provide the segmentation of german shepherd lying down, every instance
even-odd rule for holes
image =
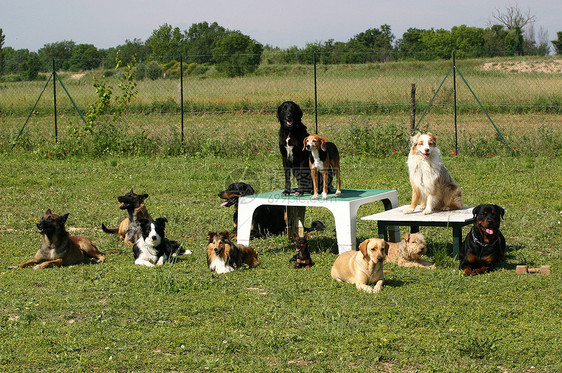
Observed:
[[[68,213],[62,216],[54,214],[48,209],[43,217],[36,225],[43,237],[41,246],[33,258],[16,266],[9,267],[9,269],[19,268],[23,268],[34,265],[33,269],[41,269],[56,266],[60,267],[91,261],[98,263],[106,259],[102,254],[90,240],[81,236],[70,236],[65,227],[65,224],[69,215]]]
[[[107,233],[114,234],[118,234],[120,239],[124,241],[126,245],[131,246],[140,238],[142,233],[141,231],[140,220],[144,218],[150,221],[153,220],[147,210],[144,201],[148,198],[148,194],[135,194],[131,188],[131,191],[122,196],[118,196],[118,200],[121,204],[119,208],[127,211],[128,217],[121,222],[118,228],[107,228],[102,222],[102,230]]]

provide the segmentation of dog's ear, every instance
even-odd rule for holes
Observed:
[[[217,233],[212,231],[209,231],[207,235],[207,239],[209,243],[213,242],[214,237],[218,234]]]
[[[404,241],[409,242],[410,237],[410,233],[407,233],[403,235],[402,238]]]
[[[299,235],[298,232],[294,232],[294,236],[293,234],[295,241],[299,239]]]
[[[162,226],[160,227],[165,228],[166,222],[168,222],[166,218],[162,217],[156,219],[156,224]]]
[[[421,135],[421,134],[419,131],[416,135],[412,136],[410,140],[411,142],[411,144],[416,144],[418,140]]]
[[[497,209],[500,214],[501,218],[503,218],[505,213],[505,209],[501,207],[496,205],[496,207]]]
[[[307,242],[309,240],[309,236],[308,232],[306,232],[304,237]]]
[[[52,213],[51,209],[47,209],[45,213],[45,215],[51,215]]]
[[[139,196],[141,202],[142,202],[150,196],[148,194],[144,194]]]
[[[367,246],[370,240],[368,239],[367,239],[362,242],[361,242],[359,246],[359,250],[363,255],[363,257],[367,257]]]
[[[326,145],[325,145],[327,141],[327,139],[321,138],[320,139],[320,147],[322,151],[326,151]]]
[[[221,231],[220,234],[221,238],[224,239],[229,239],[230,237],[230,233],[227,231]]]
[[[134,194],[133,189],[133,188],[132,186],[130,193],[133,194]]]
[[[389,250],[389,245],[385,240],[383,246],[385,256],[388,256]]]
[[[474,207],[472,211],[473,216],[474,220],[476,218],[478,214],[480,214],[481,211],[483,207],[482,205],[477,205],[479,206]]]
[[[61,224],[65,224],[68,218],[69,214],[69,213],[66,214],[61,216],[57,219]]]
[[[303,151],[306,150],[306,144],[309,137],[310,136],[308,136],[304,138],[303,143],[303,149],[302,149]]]

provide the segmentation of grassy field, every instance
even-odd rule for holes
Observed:
[[[420,111],[424,109],[441,85],[451,68],[451,61],[411,61],[371,64],[345,65],[322,65],[317,67],[317,78],[315,87],[313,65],[262,65],[254,75],[235,78],[225,78],[214,75],[194,76],[186,77],[184,83],[184,103],[186,112],[199,114],[248,110],[255,112],[271,112],[280,102],[289,99],[299,102],[306,108],[313,109],[316,88],[320,113],[342,113],[365,112],[371,113],[409,111],[411,83],[416,83],[416,101]],[[555,57],[546,58],[488,59],[463,60],[457,62],[457,98],[460,111],[479,111],[479,106],[464,81],[463,77],[482,103],[496,112],[509,113],[550,111],[560,113],[562,101],[562,74],[560,70],[561,60]],[[178,79],[138,80],[137,96],[130,108],[131,112],[174,113],[179,110],[180,83]],[[27,116],[46,84],[47,74],[43,81],[27,82],[0,82],[0,114]],[[57,73],[71,97],[82,112],[87,111],[87,105],[97,100],[96,91],[92,85],[94,76],[114,87],[114,95],[119,92],[117,85],[120,72],[111,70],[111,77],[101,78],[105,71],[67,72],[62,71]],[[453,100],[453,75],[451,71],[434,102],[434,108],[451,107]],[[47,87],[35,111],[40,117],[53,112],[53,90],[51,81]],[[74,108],[57,79],[57,110],[61,113],[74,113]],[[528,65],[530,69],[523,71],[511,68],[497,67],[510,62]],[[553,67],[546,71],[532,66],[541,64]]]
[[[508,244],[506,264],[492,273],[465,279],[457,268],[458,262],[451,257],[452,239],[449,228],[423,228],[429,247],[427,259],[436,262],[437,270],[413,269],[384,265],[389,272],[383,291],[373,296],[357,291],[353,285],[337,283],[330,278],[330,269],[337,255],[333,218],[325,209],[307,209],[306,221],[323,220],[328,230],[311,234],[313,268],[295,271],[289,263],[294,248],[283,236],[251,241],[263,264],[254,270],[242,269],[227,275],[215,275],[206,269],[205,238],[208,230],[232,229],[232,209],[221,208],[217,193],[232,181],[249,181],[259,192],[281,187],[280,159],[274,151],[235,156],[165,157],[148,152],[139,156],[51,157],[41,153],[4,153],[0,160],[0,300],[0,369],[4,371],[339,371],[409,371],[556,372],[562,370],[562,307],[561,186],[562,163],[559,157],[537,156],[451,156],[444,151],[444,161],[456,182],[463,187],[466,204],[497,203],[507,210],[501,227]],[[101,232],[101,223],[115,227],[124,216],[115,198],[131,188],[150,195],[146,204],[152,216],[168,218],[167,236],[180,241],[194,254],[157,268],[133,266],[132,253],[113,237]],[[67,224],[74,234],[89,236],[101,250],[124,249],[123,254],[108,254],[105,263],[39,271],[6,268],[29,259],[39,247],[41,237],[34,226],[48,207],[56,213],[71,213]],[[343,188],[397,188],[401,205],[407,203],[410,195],[404,155],[377,157],[346,154],[342,159]],[[553,265],[552,275],[515,275],[516,264]],[[376,236],[376,226],[371,222],[357,221],[358,240]],[[361,207],[360,216],[382,211],[382,203]]]

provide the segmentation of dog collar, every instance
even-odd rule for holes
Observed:
[[[494,241],[491,243],[484,243],[479,240],[476,236],[474,232],[474,230],[471,231],[473,240],[479,245],[484,247],[489,246],[493,246],[497,243],[499,239],[499,235],[497,235],[495,241]]]

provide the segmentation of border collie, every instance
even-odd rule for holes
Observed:
[[[158,265],[163,265],[171,256],[175,256],[181,254],[191,254],[191,251],[183,249],[177,241],[172,241],[167,239],[164,232],[165,228],[166,218],[158,218],[154,222],[144,218],[139,221],[142,235],[134,244],[133,249],[135,264],[151,267]]]

